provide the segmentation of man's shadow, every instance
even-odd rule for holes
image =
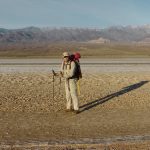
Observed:
[[[90,109],[97,106],[98,105],[106,102],[110,100],[115,97],[117,97],[131,91],[136,89],[139,88],[145,84],[149,82],[150,81],[141,81],[141,82],[128,86],[123,88],[119,91],[111,94],[99,99],[97,99],[93,101],[88,103],[81,106],[80,107],[80,113],[82,112]]]

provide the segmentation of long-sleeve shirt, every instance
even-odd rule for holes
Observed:
[[[75,62],[74,61],[70,61],[66,63],[64,62],[62,63],[61,70],[63,74],[64,78],[66,78],[67,79],[75,76],[76,66]]]

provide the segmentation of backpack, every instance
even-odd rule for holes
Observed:
[[[71,61],[75,61],[79,62],[79,60],[81,57],[80,53],[77,52],[75,53],[71,55],[70,54],[70,59]]]
[[[76,66],[75,78],[76,76],[78,80],[82,78],[81,68],[80,67],[80,63],[78,61],[74,61]]]
[[[70,78],[77,78],[78,80],[82,78],[82,76],[80,64],[79,60],[81,57],[80,53],[76,53],[78,52],[75,53],[71,55],[70,56],[69,58],[71,62],[74,61],[76,66],[76,68],[75,75],[72,77]],[[70,67],[69,67],[71,70],[71,64],[70,62]],[[64,69],[64,66],[63,67]]]

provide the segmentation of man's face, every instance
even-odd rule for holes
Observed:
[[[64,62],[68,62],[69,60],[69,56],[64,56]]]

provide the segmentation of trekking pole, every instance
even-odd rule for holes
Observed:
[[[54,83],[55,79],[54,75],[55,77],[55,73],[53,69],[52,71],[53,75],[53,82],[52,80],[53,84],[53,99],[54,101],[54,96],[55,88],[54,90],[55,86]]]
[[[61,76],[59,77],[60,81],[59,91],[59,95],[60,95],[61,87]]]
[[[61,77],[63,77],[63,73],[61,71],[60,73],[59,79],[60,83],[59,90],[59,95],[61,92],[61,81],[62,81]]]

